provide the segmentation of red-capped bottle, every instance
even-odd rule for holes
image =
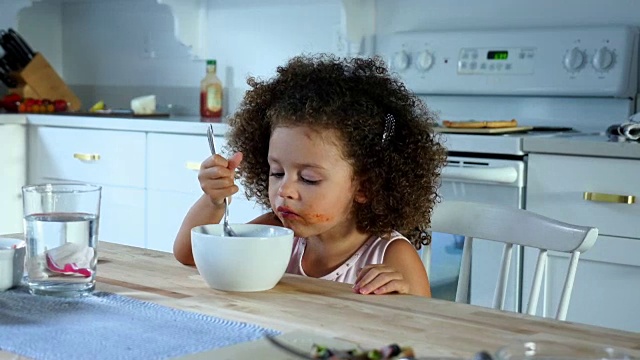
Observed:
[[[200,110],[201,120],[207,122],[221,122],[223,107],[222,108],[223,90],[222,83],[216,74],[216,60],[207,60],[207,75],[202,79],[200,89]]]

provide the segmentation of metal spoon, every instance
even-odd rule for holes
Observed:
[[[224,200],[225,204],[225,209],[223,219],[223,235],[228,236],[238,236],[235,232],[230,226],[228,220],[229,210],[229,206],[228,199],[226,196]],[[207,135],[211,152],[212,155],[216,155],[216,151],[215,146],[213,132],[213,126],[211,123],[207,131]]]

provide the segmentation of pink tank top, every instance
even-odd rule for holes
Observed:
[[[354,284],[359,271],[366,265],[383,263],[385,251],[390,243],[399,239],[409,242],[404,236],[397,232],[393,231],[389,237],[377,237],[373,236],[366,241],[348,260],[332,272],[319,278],[322,279]],[[286,271],[287,273],[308,276],[303,270],[301,262],[306,246],[306,240],[303,238],[295,237],[291,258]]]

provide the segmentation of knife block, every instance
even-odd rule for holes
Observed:
[[[72,111],[78,111],[81,107],[81,101],[70,89],[44,57],[38,52],[29,63],[21,71],[14,73],[14,77],[18,80],[19,84],[15,89],[10,89],[11,92],[19,94],[24,98],[45,99],[53,100],[60,99],[66,100],[69,105],[68,109]]]

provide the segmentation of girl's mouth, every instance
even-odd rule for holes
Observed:
[[[278,206],[276,210],[284,219],[290,219],[299,217],[299,215],[294,212],[290,209],[286,207],[282,206]]]

